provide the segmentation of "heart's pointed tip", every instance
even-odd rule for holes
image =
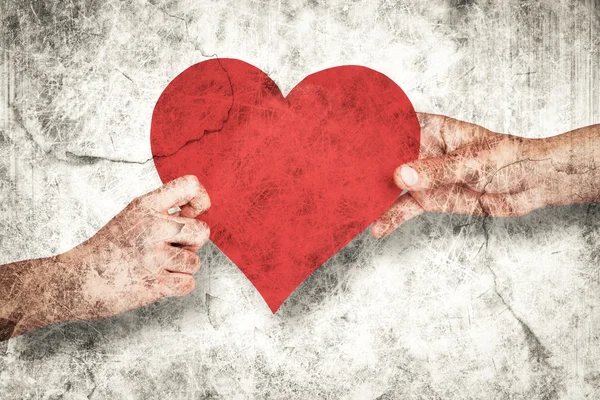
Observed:
[[[302,282],[305,278],[301,280],[293,279],[291,280],[287,279],[284,284],[274,285],[272,280],[266,281],[260,281],[250,278],[249,279],[252,283],[268,307],[271,311],[273,315],[277,313],[280,308],[295,290]]]
[[[273,315],[277,313],[277,312],[281,306],[285,301],[287,297],[282,300],[280,299],[264,299],[267,304]]]
[[[280,308],[281,304],[268,304],[269,309],[271,310],[272,314],[275,314],[278,310]]]

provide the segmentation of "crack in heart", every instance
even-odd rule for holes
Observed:
[[[343,66],[327,69],[308,76],[285,97],[274,82],[260,70],[239,60],[217,58],[193,65],[178,76],[165,88],[154,109],[151,131],[151,147],[156,168],[163,183],[187,174],[196,175],[208,191],[213,207],[199,217],[211,226],[211,240],[233,261],[255,286],[274,313],[289,295],[315,270],[348,243],[394,202],[401,191],[392,183],[393,170],[399,165],[417,158],[419,151],[420,128],[412,105],[400,87],[383,74],[362,66]]]

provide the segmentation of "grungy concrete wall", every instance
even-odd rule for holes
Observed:
[[[0,344],[0,399],[318,399],[592,399],[600,397],[600,208],[592,204],[541,209],[521,218],[501,219],[427,214],[409,222],[383,241],[364,232],[302,284],[274,316],[242,273],[210,243],[200,251],[203,264],[195,291],[189,297],[165,300],[145,308],[100,321],[63,323]],[[363,64],[390,76],[403,88],[419,111],[435,112],[474,122],[496,131],[539,138],[600,122],[600,4],[596,1],[490,1],[295,0],[287,1],[153,0],[0,0],[0,263],[51,255],[67,250],[92,235],[133,198],[161,184],[150,159],[149,130],[153,105],[166,84],[186,67],[213,56],[239,58],[265,70],[286,93],[307,74],[339,64]]]

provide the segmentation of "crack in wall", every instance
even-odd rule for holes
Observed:
[[[92,165],[102,161],[121,163],[139,164],[143,165],[156,158],[167,158],[176,154],[188,145],[202,140],[206,134],[221,132],[228,120],[235,103],[235,98],[232,81],[228,72],[221,62],[217,54],[208,55],[202,54],[205,58],[215,57],[227,77],[230,87],[232,100],[226,116],[223,120],[220,127],[210,130],[204,130],[201,136],[188,140],[172,152],[165,154],[158,154],[141,161],[118,159],[100,156],[81,155],[68,151],[64,154],[66,158],[61,158],[50,149],[46,149],[36,140],[34,136],[26,127],[20,113],[16,107],[10,106],[14,113],[16,122],[22,128],[29,139],[46,154],[50,155],[59,161],[75,165]],[[540,363],[552,368],[546,360],[552,355],[525,321],[518,316],[497,288],[497,274],[486,261],[486,266],[493,277],[493,288],[495,293],[519,324],[524,332],[526,341],[529,347],[530,355]],[[526,158],[506,165],[496,170],[484,186],[481,194],[478,199],[483,215],[482,227],[485,239],[481,248],[485,248],[486,259],[489,242],[489,234],[487,223],[491,215],[481,202],[481,198],[486,192],[486,188],[500,171],[513,165],[528,161],[532,162],[550,160],[548,159],[532,159]],[[185,21],[183,18],[169,15],[171,17]]]
[[[533,331],[531,327],[518,315],[507,301],[498,288],[496,271],[486,262],[485,265],[493,277],[493,289],[495,294],[506,307],[510,313],[517,321],[524,333],[526,342],[529,348],[530,359],[534,359],[539,363],[551,369],[555,368],[546,360],[552,356],[550,351],[545,347],[537,335]]]
[[[549,160],[551,159],[533,159],[527,158],[522,160],[518,160],[498,168],[492,175],[483,187],[481,194],[478,198],[479,205],[483,214],[482,224],[481,224],[484,236],[484,240],[477,254],[484,248],[484,264],[493,277],[493,289],[495,294],[505,306],[518,323],[523,331],[527,345],[529,349],[530,359],[534,359],[540,364],[551,369],[555,368],[546,360],[552,356],[550,351],[545,347],[539,338],[532,329],[514,310],[499,290],[497,282],[497,274],[491,266],[488,257],[488,253],[490,234],[488,224],[491,218],[490,211],[484,205],[481,198],[487,193],[486,189],[493,179],[500,171],[513,165],[525,162],[536,162]]]
[[[102,161],[114,163],[139,164],[143,165],[157,158],[167,158],[173,156],[187,146],[203,139],[205,135],[215,133],[221,132],[230,118],[235,102],[235,96],[231,78],[227,70],[221,62],[217,54],[209,55],[202,54],[202,56],[209,58],[215,57],[221,68],[226,75],[229,83],[231,94],[231,103],[224,119],[223,119],[220,127],[213,129],[205,129],[199,137],[188,140],[176,149],[168,154],[157,154],[141,161],[101,156],[84,155],[75,153],[71,151],[66,151],[64,157],[61,157],[52,150],[52,146],[45,148],[28,129],[18,108],[11,104],[7,106],[12,112],[16,123],[24,132],[27,138],[39,149],[46,155],[50,156],[61,163],[66,163],[70,165],[94,165]]]
[[[82,358],[69,353],[63,352],[57,352],[57,354],[62,354],[70,357],[79,362],[83,367],[88,378],[92,384],[92,388],[90,392],[86,396],[87,399],[90,400],[94,394],[97,389],[97,384],[95,374],[92,372],[93,368],[84,360]]]

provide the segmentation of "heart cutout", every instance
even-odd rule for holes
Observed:
[[[211,227],[211,239],[241,270],[259,291],[273,313],[307,277],[366,228],[393,203],[400,193],[392,178],[395,167],[419,157],[420,130],[415,111],[401,88],[383,74],[363,66],[339,66],[308,75],[285,98],[275,83],[263,72],[250,64],[234,59],[212,59],[191,66],[170,82],[159,98],[154,109],[151,128],[151,146],[157,171],[163,183],[187,174],[196,175],[211,197],[212,207],[199,217]]]

